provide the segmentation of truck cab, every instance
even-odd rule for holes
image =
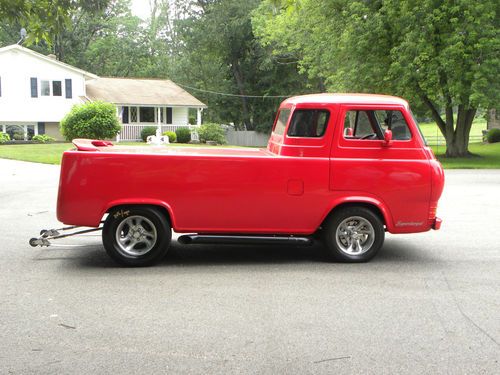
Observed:
[[[284,101],[279,109],[268,145],[268,150],[278,155],[299,158],[329,158],[328,169],[322,172],[329,175],[329,188],[339,200],[333,206],[349,202],[363,203],[375,206],[383,216],[387,230],[393,233],[409,233],[429,230],[440,225],[440,220],[435,217],[438,200],[443,189],[444,175],[442,168],[424,139],[406,101],[400,98],[382,95],[354,94],[318,94],[295,97]]]

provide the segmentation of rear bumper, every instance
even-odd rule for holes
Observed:
[[[438,217],[436,217],[433,222],[432,225],[432,229],[437,230],[441,229],[442,219]]]

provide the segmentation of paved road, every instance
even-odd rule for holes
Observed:
[[[98,235],[63,241],[61,247],[31,249],[26,241],[41,228],[56,226],[55,207],[58,167],[0,160],[0,373],[28,374],[81,373],[107,374],[112,373],[256,373],[260,374],[405,373],[500,373],[500,248],[498,237],[500,226],[500,171],[448,171],[446,188],[439,213],[445,220],[441,231],[414,235],[389,236],[379,256],[369,264],[352,265],[323,263],[320,248],[184,247],[175,243],[168,258],[157,267],[138,269],[117,268],[101,249]]]

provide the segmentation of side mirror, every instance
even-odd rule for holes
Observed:
[[[384,146],[390,146],[392,143],[392,131],[390,130],[385,130],[384,135]]]

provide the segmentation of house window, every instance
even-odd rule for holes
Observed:
[[[154,123],[155,121],[155,108],[153,107],[140,107],[140,122],[149,122]]]
[[[52,88],[53,96],[62,96],[62,85],[61,81],[52,81]]]
[[[26,128],[27,140],[31,140],[35,134],[35,126],[33,125],[27,125]]]
[[[34,97],[38,97],[38,91],[37,82],[37,78],[33,77],[30,78],[30,79],[31,97],[36,98]]]
[[[65,79],[65,97],[70,99],[71,97],[72,99],[72,80],[70,79]]]
[[[137,107],[130,107],[130,122],[133,123],[137,123]]]
[[[171,107],[167,107],[166,110],[166,120],[167,118],[166,123],[168,124],[172,124],[172,109]]]
[[[50,81],[44,80],[42,80],[41,83],[41,96],[50,96]]]
[[[164,117],[165,108],[161,108],[160,111],[160,122],[163,123],[164,123],[164,121],[165,115]]]
[[[24,140],[24,129],[22,126],[18,125],[7,125],[6,128],[6,133],[9,134],[11,140]]]

